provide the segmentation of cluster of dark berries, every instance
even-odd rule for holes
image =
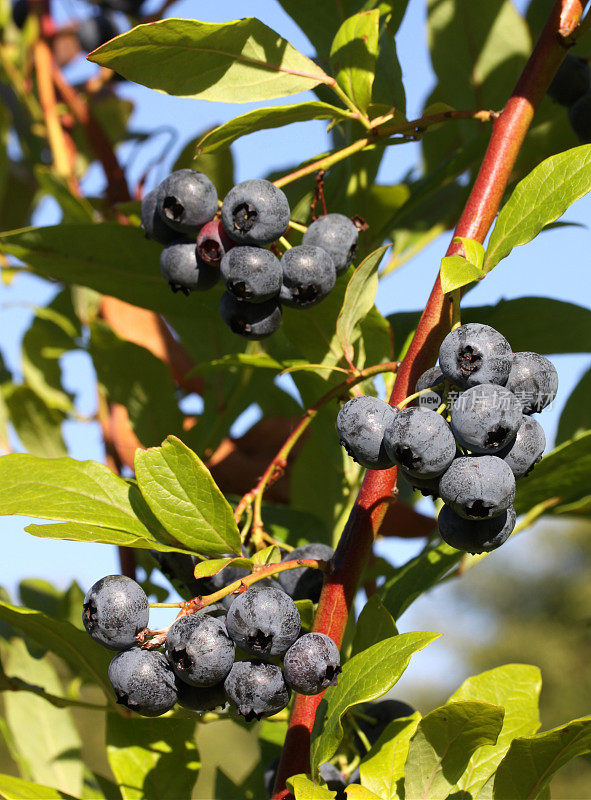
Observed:
[[[229,605],[213,605],[176,619],[166,633],[165,652],[137,647],[138,637],[148,626],[149,606],[145,591],[129,577],[114,575],[105,577],[93,585],[84,599],[83,622],[90,636],[101,645],[118,652],[109,665],[109,678],[119,703],[143,716],[156,716],[166,713],[177,703],[185,708],[202,712],[225,706],[227,701],[248,721],[277,713],[288,705],[292,690],[308,695],[317,694],[336,682],[341,669],[338,648],[331,638],[321,633],[301,633],[301,619],[293,599],[279,586],[269,581],[260,581],[229,601]],[[300,590],[310,584],[309,569],[292,570],[299,573],[285,588]],[[274,662],[283,657],[282,666]]]
[[[310,308],[323,300],[333,288],[337,277],[349,267],[356,253],[358,229],[351,220],[341,214],[328,214],[314,221],[304,235],[302,245],[291,247],[278,258],[276,243],[288,229],[290,218],[289,204],[283,191],[268,181],[260,179],[248,180],[234,186],[225,197],[218,216],[218,196],[214,185],[206,175],[189,169],[182,169],[171,174],[143,199],[141,216],[144,233],[165,246],[160,261],[161,272],[174,292],[204,291],[213,287],[221,277],[226,289],[219,306],[222,319],[234,333],[250,339],[263,339],[276,331],[281,323],[283,305],[298,309]]]
[[[352,457],[365,468],[381,470],[397,465],[400,473],[413,487],[445,501],[438,519],[440,535],[452,547],[474,553],[494,550],[508,538],[515,525],[515,481],[529,473],[541,458],[545,447],[545,431],[531,415],[542,410],[554,399],[558,385],[557,371],[548,359],[534,352],[513,353],[507,340],[492,327],[477,322],[458,327],[445,338],[439,352],[439,364],[423,374],[416,385],[417,392],[422,392],[417,406],[398,409],[375,397],[363,396],[348,401],[338,413],[337,428],[341,443]]]
[[[567,54],[548,89],[547,93],[555,102],[568,108],[569,121],[575,133],[583,143],[591,143],[591,73],[588,60],[571,54]]]

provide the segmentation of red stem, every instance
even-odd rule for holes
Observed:
[[[578,0],[557,0],[544,29],[504,110],[495,122],[491,139],[478,175],[454,234],[483,242],[497,212],[516,158],[537,107],[565,55],[568,44],[565,40],[572,35],[580,21],[585,5]],[[328,634],[340,646],[361,573],[392,497],[396,476],[396,468],[384,471],[368,471],[336,551],[334,571],[325,581],[313,629]],[[451,326],[450,302],[442,292],[438,276],[407,354],[398,371],[390,402],[393,406],[406,397],[419,375],[435,361],[439,344]],[[274,789],[274,800],[283,800],[289,793],[285,786],[286,779],[292,775],[310,772],[310,738],[317,708],[322,698],[320,694],[313,696],[296,695]],[[447,250],[448,255],[457,252],[460,246],[452,243]]]

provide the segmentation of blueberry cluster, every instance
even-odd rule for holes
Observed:
[[[568,108],[569,121],[574,131],[581,141],[585,143],[591,143],[591,72],[588,60],[572,54],[567,54],[548,89],[547,93],[555,102]]]
[[[286,707],[293,690],[303,694],[317,694],[336,682],[341,669],[339,651],[332,639],[321,633],[301,634],[301,619],[293,599],[279,586],[269,581],[260,581],[229,601],[227,605],[216,604],[177,618],[166,632],[165,652],[137,647],[138,635],[148,627],[149,605],[145,592],[136,582],[126,576],[112,575],[101,579],[91,587],[84,599],[82,618],[87,632],[101,645],[117,652],[109,667],[109,678],[119,703],[143,716],[158,716],[167,712],[177,703],[185,708],[202,712],[225,706],[227,701],[248,721],[272,715]],[[317,571],[299,567],[288,589],[301,590],[309,586],[316,593]],[[326,547],[320,555],[324,558],[332,557],[332,550]],[[302,549],[308,557],[310,548],[325,548],[321,545],[309,545]],[[226,584],[237,578],[231,575],[226,577]]]
[[[314,221],[304,234],[301,245],[290,247],[278,258],[276,243],[288,229],[290,218],[289,204],[283,191],[268,181],[260,179],[248,180],[234,186],[225,197],[218,215],[218,196],[214,185],[206,175],[190,169],[182,169],[173,173],[143,199],[141,217],[145,234],[164,245],[160,262],[161,272],[174,292],[205,291],[214,286],[221,277],[226,289],[219,306],[221,317],[234,333],[249,339],[263,339],[276,331],[281,323],[283,305],[298,309],[309,308],[321,302],[334,287],[337,276],[344,272],[352,262],[357,248],[358,229],[351,220],[341,214],[328,214]]]
[[[473,553],[494,550],[508,538],[515,525],[514,497],[516,480],[528,474],[539,461],[545,448],[544,430],[531,415],[542,410],[554,399],[558,386],[557,371],[548,359],[534,352],[513,353],[507,340],[492,327],[476,322],[457,327],[444,339],[439,352],[439,364],[423,374],[417,382],[416,391],[420,393],[417,406],[398,409],[375,397],[364,396],[351,399],[341,409],[337,418],[337,429],[341,444],[356,461],[366,468],[379,470],[397,466],[400,475],[414,487],[445,502],[437,521],[443,539],[453,547]]]

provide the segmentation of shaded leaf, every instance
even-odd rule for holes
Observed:
[[[210,153],[203,153],[196,157],[197,144],[208,132],[204,132],[191,140],[186,144],[173,165],[173,171],[189,168],[202,172],[208,176],[216,188],[220,198],[224,197],[234,184],[234,161],[231,149],[229,147],[222,152]],[[215,130],[215,126],[209,130]]]
[[[373,645],[383,640],[394,636],[398,633],[394,619],[382,603],[378,594],[374,594],[368,600],[362,610],[356,623],[351,652],[351,657]]]
[[[378,53],[380,11],[376,9],[357,13],[345,20],[337,32],[331,47],[330,58],[336,80],[345,93],[364,114],[370,103]]]
[[[165,552],[172,552],[191,553],[192,551],[179,544],[167,544],[165,539],[155,538],[154,534],[148,531],[141,537],[124,531],[90,523],[76,522],[66,522],[62,524],[57,523],[44,525],[30,524],[24,528],[27,533],[42,538],[66,540],[93,543],[98,543]]]
[[[363,759],[360,766],[361,779],[364,787],[368,788],[383,800],[396,800],[404,798],[404,767],[407,759],[410,741],[416,730],[421,718],[417,711],[413,716],[396,719],[391,721]]]
[[[75,798],[54,788],[39,784],[10,775],[0,774],[0,795],[7,800],[77,800]]]
[[[56,458],[67,455],[67,450],[62,436],[61,427],[64,417],[63,413],[57,409],[48,407],[42,398],[28,387],[23,385],[14,387],[7,395],[5,400],[9,413],[11,422],[23,447],[32,455],[49,458]]]
[[[586,372],[570,395],[564,407],[559,420],[556,438],[556,443],[559,444],[567,440],[574,438],[582,433],[591,429],[591,405],[589,401],[591,397],[591,369]]]

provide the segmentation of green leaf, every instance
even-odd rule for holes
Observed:
[[[443,542],[437,546],[427,546],[423,551],[403,565],[395,570],[394,575],[386,580],[385,584],[379,589],[379,595],[385,607],[396,621],[417,598],[436,583],[451,569],[457,564],[461,557],[461,553]]]
[[[92,205],[86,198],[72,194],[65,178],[58,176],[51,168],[37,165],[33,171],[42,191],[54,197],[63,211],[63,222],[85,222],[92,221],[95,215]]]
[[[584,374],[575,388],[570,395],[563,409],[558,425],[556,440],[557,444],[573,438],[591,429],[591,405],[589,401],[591,394],[591,369]]]
[[[577,501],[589,494],[589,485],[591,474],[591,430],[577,438],[563,443],[545,456],[526,480],[519,482],[514,506],[518,514],[523,514],[538,504],[556,498],[556,503],[553,509],[559,511],[560,505]]]
[[[109,763],[120,788],[123,800],[177,800],[190,797],[200,765],[194,739],[195,719],[151,719],[123,718],[113,714],[108,716],[106,736]]]
[[[270,564],[278,564],[281,560],[281,552],[276,545],[271,545],[256,552],[251,559],[253,565],[262,566]]]
[[[382,258],[388,246],[379,248],[364,260],[355,271],[348,283],[342,307],[336,323],[336,334],[346,358],[351,361],[354,359],[353,335],[359,324],[366,316],[374,305],[378,284],[378,268]]]
[[[363,759],[360,766],[361,779],[364,787],[368,788],[383,800],[403,800],[405,796],[404,791],[404,768],[408,754],[410,741],[416,730],[421,718],[417,711],[413,716],[393,720],[389,723],[371,749]]]
[[[56,409],[48,407],[44,401],[29,387],[23,385],[14,387],[5,398],[11,421],[22,445],[32,455],[49,458],[56,458],[67,455],[67,450],[62,436],[61,425],[64,419],[63,413]]]
[[[104,544],[151,550],[152,549],[164,552],[177,552],[191,554],[192,551],[174,542],[167,544],[162,539],[156,538],[154,533],[147,531],[145,536],[140,537],[117,529],[79,522],[66,522],[62,524],[49,524],[45,525],[31,524],[24,528],[27,533],[42,538]],[[140,502],[144,502],[140,497]],[[163,539],[165,534],[161,534]]]
[[[495,745],[485,745],[474,751],[467,767],[457,783],[457,787],[467,797],[477,797],[485,783],[495,771],[508,749],[513,739],[535,733],[540,725],[538,704],[542,681],[539,667],[520,664],[508,664],[468,678],[450,698],[448,702],[464,700],[476,700],[504,707],[505,713],[502,728]]]
[[[398,633],[394,619],[382,603],[378,594],[374,594],[369,599],[362,610],[356,624],[351,653],[352,656],[383,640],[394,636]]]
[[[307,775],[299,774],[288,778],[287,783],[288,788],[292,791],[296,800],[334,800],[337,796],[336,792],[329,789],[325,786],[319,785],[311,780]]]
[[[0,774],[0,795],[7,800],[77,800],[73,796],[60,791],[54,788],[29,781],[10,775]]]
[[[348,18],[339,28],[331,46],[330,59],[337,82],[361,112],[366,113],[370,103],[378,53],[380,12],[377,8],[369,11],[363,11]]]
[[[479,269],[481,269],[484,262],[485,252],[483,245],[478,241],[470,238],[455,236],[452,242],[460,243],[463,245],[465,256],[468,261]]]
[[[294,601],[300,616],[302,628],[307,631],[311,630],[315,614],[313,601],[307,599],[303,600]]]
[[[441,260],[440,277],[442,289],[447,294],[482,278],[484,273],[475,265],[462,256],[458,255],[446,256]]]
[[[100,47],[87,58],[99,64],[113,69],[128,79],[169,94],[215,101],[240,103],[267,100],[309,90],[321,83],[330,84],[332,79],[318,66],[300,53],[274,31],[255,18],[247,18],[225,23],[208,23],[195,20],[174,18],[137,26]]]
[[[69,711],[65,709],[59,709],[33,693],[14,692],[8,691],[3,696],[4,712],[14,745],[28,768],[26,777],[44,784],[51,785],[64,792],[79,796],[82,791],[83,766],[81,755],[82,743]],[[53,695],[62,695],[63,689],[55,669],[47,658],[33,658],[22,639],[15,639],[2,646],[4,667],[10,676],[32,683]]]
[[[527,800],[543,796],[552,777],[572,759],[591,752],[591,717],[584,717],[530,737],[518,738],[513,741],[507,754],[497,769],[494,784],[494,800]]]
[[[0,620],[14,627],[43,648],[53,652],[69,664],[75,673],[93,681],[101,687],[112,705],[116,705],[107,676],[107,671],[110,655],[98,645],[84,632],[67,622],[56,620],[42,613],[12,605],[6,602],[0,601]]]
[[[376,794],[369,789],[358,784],[349,784],[345,789],[347,800],[383,800],[380,796]]]
[[[485,267],[488,272],[515,247],[531,241],[545,226],[559,218],[571,204],[591,191],[591,145],[583,145],[550,157],[533,169],[517,186],[499,214],[487,247]]]
[[[344,665],[337,686],[328,688],[317,712],[312,737],[310,754],[313,774],[317,772],[319,766],[333,756],[342,740],[343,732],[341,721],[343,714],[350,708],[361,703],[380,697],[392,687],[402,675],[408,664],[412,655],[425,647],[440,634],[422,632],[398,635],[382,641],[357,654]]]
[[[138,485],[149,507],[168,532],[183,544],[205,555],[224,555],[230,552],[241,554],[240,537],[231,507],[218,488],[210,473],[198,456],[175,437],[169,436],[160,447],[136,452],[135,467]]]
[[[351,112],[323,102],[312,101],[291,105],[285,105],[258,109],[239,116],[205,134],[198,143],[196,151],[200,154],[207,154],[227,147],[240,137],[262,130],[281,127],[293,123],[319,119],[340,120],[351,118]]]
[[[504,711],[500,706],[472,701],[449,702],[431,712],[421,720],[410,744],[405,770],[405,796],[411,798],[428,798],[432,800],[442,800],[446,798],[465,769],[473,752],[481,746],[494,744],[502,727]]]
[[[196,579],[213,576],[218,573],[227,566],[231,565],[235,567],[241,567],[251,569],[253,564],[252,560],[247,558],[222,558],[218,559],[208,559],[197,563],[194,570],[194,576]]]

